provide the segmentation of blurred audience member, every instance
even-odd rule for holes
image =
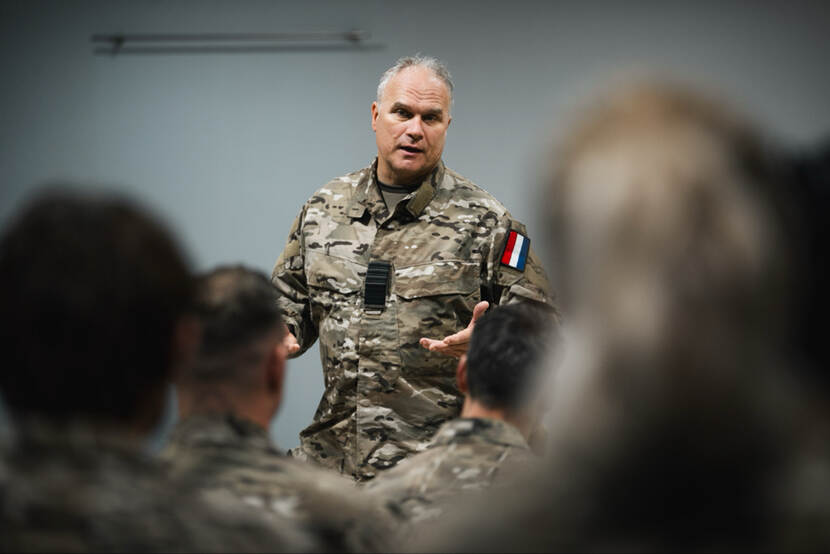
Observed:
[[[527,389],[538,381],[536,377],[540,362],[547,350],[552,350],[551,337],[558,337],[558,329],[553,310],[542,305],[519,302],[494,308],[478,321],[473,332],[468,352],[459,362],[456,377],[459,390],[465,395],[460,417],[443,424],[425,450],[384,473],[368,484],[367,488],[385,501],[394,513],[406,521],[418,523],[441,517],[445,502],[463,493],[485,489],[496,481],[501,482],[525,470],[523,466],[533,459],[527,441],[535,425],[540,406]]]
[[[459,551],[827,549],[827,460],[806,456],[802,393],[795,384],[787,329],[794,309],[789,292],[798,284],[790,270],[796,261],[781,227],[792,200],[778,181],[779,167],[753,129],[725,107],[693,92],[669,86],[647,86],[614,96],[585,115],[567,136],[557,159],[551,191],[554,284],[567,314],[568,355],[552,382],[551,453],[542,470],[511,492],[481,503],[488,508],[449,523],[443,537],[419,548]]]
[[[802,356],[803,365],[812,384],[825,395],[830,393],[830,367],[824,322],[830,306],[830,293],[826,284],[830,281],[830,266],[826,253],[828,249],[827,240],[830,222],[827,216],[830,206],[830,140],[826,140],[815,148],[803,151],[791,157],[789,179],[784,181],[788,194],[795,199],[794,206],[788,213],[787,226],[790,236],[789,244],[799,255],[797,282],[799,286],[794,292],[800,318],[793,323],[791,329],[797,350]]]
[[[4,448],[0,472],[0,551],[264,551],[307,550],[318,547],[284,524],[268,527],[245,508],[210,509],[170,483],[158,467],[142,456],[142,442],[162,413],[165,388],[175,367],[186,362],[195,340],[195,327],[183,317],[192,293],[191,275],[180,251],[164,227],[126,201],[57,191],[44,193],[25,208],[0,239],[0,348],[4,356],[0,385],[13,424],[14,438]]]
[[[270,442],[267,429],[281,402],[287,349],[285,342],[287,331],[277,304],[278,293],[266,276],[240,266],[218,268],[198,279],[195,312],[202,328],[202,339],[194,365],[183,371],[177,384],[180,419],[162,455],[177,478],[188,480],[209,495],[219,492],[228,492],[247,504],[289,519],[318,537],[327,551],[384,551],[384,541],[387,532],[384,514],[372,498],[357,490],[351,480],[285,456]]]

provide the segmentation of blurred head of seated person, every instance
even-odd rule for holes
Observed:
[[[68,551],[91,550],[252,550],[306,548],[295,531],[286,526],[282,535],[238,510],[210,508],[172,485],[158,466],[146,458],[142,449],[144,436],[154,427],[162,411],[165,388],[177,366],[186,363],[195,343],[196,328],[185,315],[193,290],[192,278],[181,250],[163,225],[127,200],[60,189],[43,192],[24,207],[0,238],[0,347],[5,354],[0,387],[13,423],[13,441],[6,446],[0,465],[0,550]]]
[[[198,279],[194,312],[199,322],[202,333],[194,362],[182,372],[177,382],[179,416],[184,419],[193,416],[218,414],[229,415],[267,429],[281,402],[287,351],[283,340],[286,330],[277,304],[278,292],[264,275],[240,266],[219,267]]]
[[[201,325],[201,339],[194,362],[180,373],[177,383],[180,418],[161,456],[172,475],[178,480],[189,482],[205,495],[226,494],[259,511],[264,517],[283,517],[319,539],[323,550],[336,552],[381,551],[386,549],[387,516],[373,499],[356,491],[353,482],[337,473],[287,457],[271,441],[268,434],[269,424],[278,410],[282,396],[287,348],[285,341],[287,331],[277,304],[279,293],[263,273],[240,266],[221,266],[199,277],[192,311]]]
[[[784,331],[788,317],[788,248],[780,233],[779,198],[772,168],[776,162],[752,127],[723,104],[676,85],[649,85],[621,91],[593,105],[566,135],[555,160],[549,208],[554,281],[566,314],[568,346],[565,360],[551,382],[550,454],[543,468],[507,494],[487,499],[489,515],[467,515],[465,523],[448,522],[444,538],[418,547],[450,551],[665,550],[712,550],[801,549],[816,546],[814,533],[827,535],[826,519],[811,527],[810,517],[799,520],[799,495],[806,489],[790,486],[800,463],[804,427],[800,406],[803,396],[793,382]],[[826,486],[827,465],[812,468]],[[807,495],[826,497],[827,486]]]
[[[24,208],[4,234],[0,254],[0,301],[2,305],[2,347],[6,361],[0,379],[1,391],[17,425],[35,421],[58,425],[81,423],[92,428],[113,429],[126,438],[139,438],[155,426],[162,411],[165,387],[178,365],[185,362],[194,345],[195,329],[184,316],[192,294],[192,280],[187,264],[177,244],[161,224],[126,200],[83,194],[57,188],[39,196]]]
[[[529,303],[519,302],[492,309],[485,319],[477,323],[469,352],[460,359],[456,373],[457,384],[464,397],[461,414],[461,419],[478,419],[504,422],[518,430],[527,441],[535,429],[539,413],[542,409],[541,398],[530,393],[538,383],[541,358],[546,354],[556,359],[559,354],[560,335],[557,318],[553,310],[546,307]]]
[[[540,363],[546,352],[558,350],[559,330],[553,310],[540,304],[519,302],[497,307],[484,315],[475,325],[468,352],[459,362],[457,370],[457,385],[465,397],[460,417],[447,422],[442,426],[424,451],[380,475],[366,487],[384,501],[396,517],[419,524],[440,517],[446,501],[462,493],[481,490],[506,483],[515,472],[533,459],[527,441],[540,410],[539,401],[532,393],[539,379]]]

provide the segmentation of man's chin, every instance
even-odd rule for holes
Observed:
[[[411,184],[417,181],[419,182],[434,169],[437,164],[427,165],[422,163],[417,165],[403,164],[398,164],[391,167],[393,173],[397,184]]]

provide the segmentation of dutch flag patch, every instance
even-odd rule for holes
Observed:
[[[527,257],[529,249],[530,239],[518,232],[511,230],[508,235],[507,242],[501,260],[502,264],[520,271],[524,271]]]

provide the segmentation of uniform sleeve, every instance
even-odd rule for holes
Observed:
[[[509,232],[513,230],[529,239],[525,225],[511,218],[508,213],[500,222],[494,233],[490,248],[490,254],[488,258],[489,296],[499,305],[505,304],[521,300],[528,300],[546,304],[558,312],[554,297],[546,274],[534,250],[532,240],[529,247],[526,262],[522,271],[501,262],[507,244]]]
[[[304,205],[303,209],[293,222],[285,248],[277,260],[272,273],[272,282],[281,294],[278,303],[287,324],[296,337],[301,349],[295,356],[299,356],[309,348],[317,338],[318,331],[311,317],[308,288],[305,270],[305,252],[302,228],[306,209]]]

